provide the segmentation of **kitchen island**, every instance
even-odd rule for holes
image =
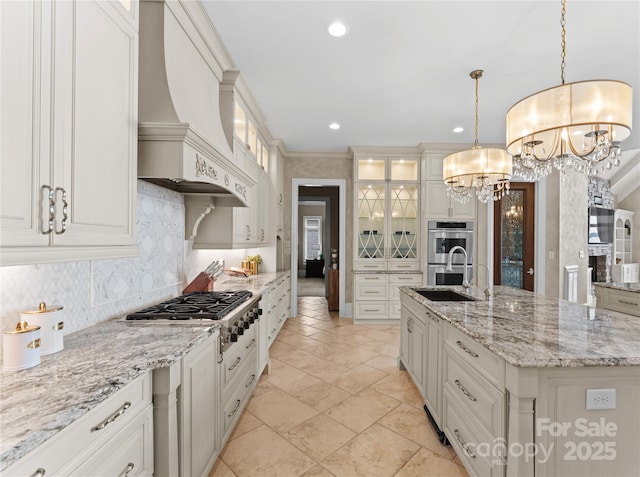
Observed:
[[[449,288],[469,296],[473,301],[432,301],[418,294],[419,288],[401,287],[402,314],[401,365],[407,368],[425,398],[426,407],[455,449],[471,475],[619,476],[636,475],[640,465],[640,320],[630,315],[592,308],[507,287],[496,287],[488,300],[479,289]]]
[[[128,404],[102,427],[109,429],[117,428],[119,422],[151,402],[152,385],[154,398],[154,419],[158,413],[158,389],[164,376],[175,380],[182,364],[205,350],[216,360],[220,322],[188,325],[129,324],[119,317],[65,336],[64,350],[42,357],[41,364],[35,367],[18,371],[0,371],[0,473],[4,474],[7,469],[29,454],[42,448],[63,432],[72,428],[85,417],[129,388],[140,394],[138,408],[135,400],[126,394]],[[245,278],[223,276],[214,285],[215,291],[236,290],[249,290],[255,295],[260,295],[272,286],[274,282],[288,276],[288,272],[262,274]],[[77,448],[63,449],[61,458],[69,460],[78,454],[85,442],[80,441]],[[154,421],[154,432],[159,435],[166,431],[157,427],[158,421]],[[153,449],[151,463],[145,470],[153,473]],[[160,470],[156,461],[155,475],[161,475]],[[210,362],[203,367],[214,369]],[[174,392],[172,407],[176,408]],[[137,466],[135,474],[139,475],[140,470]],[[165,475],[178,475],[173,471]],[[211,403],[217,399],[209,396]],[[156,452],[163,460],[163,454]]]

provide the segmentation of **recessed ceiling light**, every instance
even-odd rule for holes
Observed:
[[[464,131],[464,128],[460,127],[455,127],[453,130],[454,133],[460,133]]]
[[[329,25],[328,30],[329,34],[335,37],[341,37],[347,34],[348,29],[346,25],[340,21],[335,21]]]
[[[340,125],[339,124],[334,122],[329,125],[329,128],[333,130],[337,130],[340,129]]]

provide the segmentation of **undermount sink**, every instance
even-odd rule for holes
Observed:
[[[432,301],[476,301],[475,299],[456,292],[455,291],[442,289],[443,290],[422,290],[414,289],[415,292]]]

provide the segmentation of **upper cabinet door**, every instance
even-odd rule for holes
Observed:
[[[138,46],[137,25],[128,14],[127,5],[119,2],[79,1],[75,2],[58,2],[55,52],[56,76],[54,136],[58,138],[54,151],[56,187],[64,189],[56,192],[59,217],[65,200],[68,205],[67,231],[55,237],[56,245],[120,245],[134,242],[137,163],[137,90]]]
[[[42,216],[48,210],[48,191],[40,186],[49,184],[48,141],[39,139],[41,132],[46,138],[49,98],[47,78],[50,72],[50,64],[47,56],[49,24],[42,20],[44,4],[40,2],[0,2],[1,35],[0,46],[1,95],[0,120],[1,129],[0,154],[0,243],[4,246],[25,246],[48,245],[50,236],[39,233],[48,227],[48,216]],[[41,214],[41,200],[43,207]]]
[[[138,4],[135,0],[113,1],[1,2],[2,40],[2,154],[0,235],[2,250],[0,257],[2,266],[136,255],[135,229],[137,134],[138,35]]]

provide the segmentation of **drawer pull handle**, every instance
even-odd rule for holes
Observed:
[[[622,304],[634,306],[638,306],[638,303],[632,302],[627,301],[619,299],[618,302]]]
[[[46,474],[46,470],[43,468],[38,468],[32,475],[31,473],[31,477],[41,477],[45,475]]]
[[[465,454],[474,459],[476,458],[476,456],[473,452],[469,450],[466,444],[462,438],[457,428],[454,431],[456,438],[461,445],[465,453]]]
[[[475,402],[477,401],[477,398],[470,393],[469,392],[460,382],[457,378],[454,382],[464,395],[472,401]]]
[[[380,294],[380,292],[378,291],[364,291],[365,294]]]
[[[469,349],[459,340],[455,342],[461,349],[470,355],[475,358],[478,358],[479,356],[478,354]]]
[[[119,477],[127,477],[134,468],[135,467],[134,463],[131,462],[130,461],[124,470],[120,475]]]
[[[430,319],[436,323],[439,323],[440,321],[441,320],[434,315],[430,313],[427,313],[427,315]]]
[[[256,376],[257,375],[253,374],[252,375],[250,382],[245,385],[245,388],[247,388],[252,385],[255,381]]]
[[[91,432],[92,432],[104,429],[106,426],[125,413],[127,409],[131,408],[131,403],[127,400],[116,412],[106,419],[97,425],[91,428]]]
[[[228,368],[228,371],[230,371],[234,369],[234,368],[238,366],[242,358],[240,357],[241,356],[237,357],[233,364]]]
[[[227,417],[231,417],[237,413],[241,404],[241,400],[237,400],[237,403],[234,409]]]
[[[365,312],[375,312],[373,313],[380,311],[376,309],[364,309]]]
[[[58,331],[63,329],[64,327],[64,322],[60,322],[52,326],[52,330],[54,331]]]
[[[250,343],[245,347],[245,349],[249,349],[253,347],[255,344],[255,339],[252,339]]]

